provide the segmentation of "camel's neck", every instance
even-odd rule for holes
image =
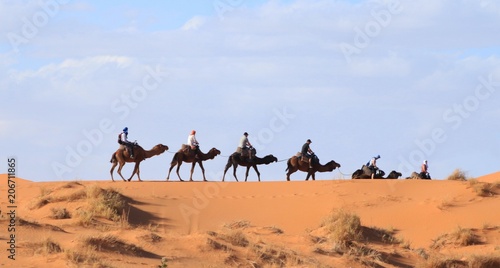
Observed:
[[[318,172],[330,172],[336,168],[332,165],[327,164],[325,165],[319,165]]]
[[[264,164],[269,164],[271,161],[265,158],[266,157],[262,158],[255,156],[254,158],[255,164],[259,164],[257,165]]]
[[[206,153],[202,153],[201,156],[201,160],[204,160],[202,161],[207,160],[214,159],[216,155],[214,152],[210,151],[209,152],[205,154]]]
[[[154,156],[159,155],[161,152],[158,150],[153,149],[151,150],[146,150],[145,153],[145,158],[150,158]]]

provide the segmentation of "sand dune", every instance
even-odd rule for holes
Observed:
[[[476,255],[482,255],[500,262],[500,187],[500,172],[479,178],[475,182],[403,180],[349,180],[285,182],[163,182],[159,181],[131,182],[91,181],[57,182],[33,182],[16,178],[16,260],[9,260],[7,250],[10,232],[6,232],[9,223],[7,189],[6,183],[0,184],[2,214],[0,224],[0,240],[4,246],[0,264],[7,267],[158,267],[165,256],[169,267],[418,267],[433,267],[432,260],[449,259],[463,265],[471,265]],[[341,211],[360,217],[362,238],[341,248],[324,222],[330,214]],[[459,243],[450,238],[459,231],[468,232],[473,239],[470,243]],[[478,191],[479,186],[489,184],[487,193]],[[1,175],[2,181],[6,182],[6,175]]]

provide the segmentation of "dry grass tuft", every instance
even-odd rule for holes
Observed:
[[[247,228],[251,226],[250,222],[245,220],[240,220],[230,223],[224,224],[224,227],[230,229],[242,229]]]
[[[29,242],[25,245],[27,249],[31,249],[32,250],[34,254],[44,254],[42,255],[54,254],[62,252],[62,249],[59,244],[53,241],[49,238],[46,238],[39,242]]]
[[[442,248],[447,245],[460,246],[467,246],[476,244],[480,243],[479,238],[474,233],[471,229],[464,228],[458,227],[457,230],[451,233],[441,235],[432,242],[431,248],[436,249]]]
[[[283,247],[272,245],[260,244],[253,244],[250,248],[253,253],[256,254],[256,260],[261,263],[265,265],[269,265],[281,267],[296,267],[304,264],[305,262],[297,253],[291,250],[287,249]]]
[[[362,229],[360,219],[357,215],[341,210],[337,210],[324,219],[321,226],[327,228],[329,239],[333,241],[337,245],[341,248],[346,248],[354,241],[358,241],[362,239]]]
[[[475,255],[463,257],[439,256],[431,256],[426,260],[416,265],[417,268],[495,268],[500,267],[500,255],[496,253],[488,255]]]
[[[450,174],[447,178],[447,180],[462,181],[467,181],[468,179],[468,178],[465,172],[459,169],[455,169],[452,174]]]
[[[246,236],[245,235],[241,230],[231,230],[229,233],[223,234],[211,231],[207,232],[208,235],[217,238],[234,246],[243,247],[247,247],[250,243]],[[211,243],[210,241],[209,244]]]
[[[96,235],[98,236],[93,236],[85,238],[82,241],[85,246],[94,248],[98,251],[105,252],[109,252],[122,254],[136,256],[147,256],[152,254],[145,251],[141,248],[131,244],[128,244],[123,241],[112,235]]]
[[[64,208],[51,208],[52,215],[50,217],[54,219],[67,219],[71,218],[71,216],[69,212]]]
[[[94,223],[96,218],[100,217],[114,221],[119,222],[124,226],[128,226],[127,214],[125,212],[129,206],[126,198],[114,189],[103,189],[94,185],[86,189],[86,195],[89,206],[87,209],[78,211],[79,221],[81,225],[88,226]]]
[[[470,187],[475,191],[478,196],[486,197],[490,197],[495,195],[498,193],[496,192],[500,190],[500,182],[491,183],[481,182],[475,179],[470,179],[469,182]]]
[[[104,268],[111,267],[102,262],[101,258],[97,255],[95,248],[87,246],[82,248],[78,251],[70,250],[66,250],[65,253],[66,258],[72,263],[76,265],[77,267],[81,267],[83,265],[98,268]]]
[[[490,254],[492,255],[474,255],[470,258],[469,263],[469,267],[493,268],[497,268],[500,267],[500,254],[497,253],[496,255]]]
[[[150,243],[157,243],[164,239],[163,238],[157,234],[152,232],[149,234],[138,237],[140,240],[144,240]]]

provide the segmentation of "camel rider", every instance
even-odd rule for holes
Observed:
[[[310,147],[310,145],[312,142],[309,138],[303,146],[301,151],[302,157],[305,157],[305,159],[308,159],[309,167],[310,168],[312,168],[312,157],[314,153]]]
[[[248,156],[249,160],[252,160],[253,157],[252,152],[252,144],[249,142],[248,137],[248,133],[246,132],[245,131],[239,142],[238,149],[241,153],[241,157],[243,158],[246,151],[248,151]]]
[[[378,169],[376,162],[379,158],[380,160],[380,155],[378,155],[374,157],[368,162],[367,166],[371,171],[371,179],[374,179],[374,177]]]
[[[422,165],[421,168],[421,174],[424,178],[431,179],[430,176],[430,174],[428,172],[428,164],[427,160],[424,160]]]
[[[199,143],[195,137],[196,131],[194,130],[193,129],[188,137],[187,144],[190,148],[191,150],[195,152],[197,159],[200,151],[199,148]]]
[[[119,134],[118,141],[119,144],[125,146],[130,155],[131,158],[134,158],[133,148],[135,144],[129,141],[128,140],[128,127],[125,127],[121,133]]]

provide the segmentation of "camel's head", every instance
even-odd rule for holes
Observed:
[[[219,150],[214,147],[214,148],[211,149],[210,152],[211,153],[215,155],[220,155],[221,154],[220,150]]]
[[[276,162],[279,160],[276,157],[271,154],[264,157],[264,158],[266,165],[270,163]]]
[[[338,163],[337,163],[333,160],[331,160],[331,161],[326,164],[328,165],[330,165],[334,168],[332,169],[339,168],[342,166]]]
[[[168,150],[169,148],[168,146],[161,144],[156,145],[153,149],[156,150],[157,150],[161,153],[162,153]]]
[[[399,179],[397,178],[402,177],[402,173],[398,172],[394,170],[393,171],[392,170],[388,176],[390,178]]]

